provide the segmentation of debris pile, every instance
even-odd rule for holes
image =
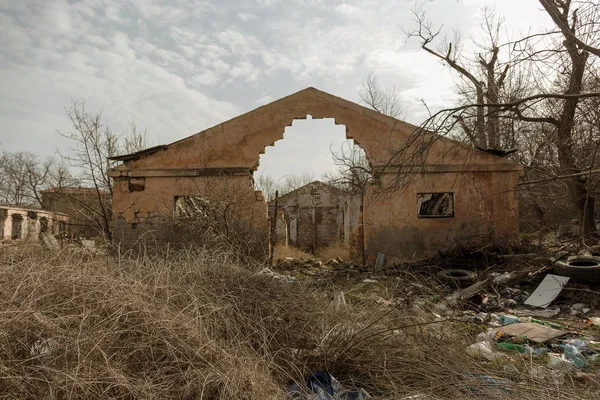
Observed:
[[[440,334],[441,326],[448,323],[463,323],[478,332],[468,331],[465,354],[491,367],[503,366],[509,381],[485,375],[473,375],[474,381],[487,381],[498,390],[505,392],[524,373],[532,379],[557,383],[566,381],[567,376],[597,382],[600,378],[600,297],[593,283],[600,274],[600,256],[566,256],[554,261],[554,268],[543,259],[525,268],[512,265],[524,261],[517,255],[505,258],[503,269],[465,266],[444,263],[447,268],[429,264],[422,266],[402,265],[380,269],[355,264],[338,258],[326,261],[288,258],[277,261],[272,270],[266,269],[262,272],[284,280],[308,279],[325,290],[334,289],[330,296],[332,309],[340,312],[350,305],[355,303],[373,302],[387,308],[411,308],[413,313],[434,318],[429,322],[440,323],[423,329],[424,334]],[[337,399],[317,391],[310,391],[303,399]],[[557,274],[556,264],[561,271],[571,268],[581,269],[566,275]],[[527,358],[527,371],[522,369],[523,357]],[[536,258],[528,255],[527,260]]]
[[[259,271],[259,274],[269,276],[275,279],[281,280],[288,283],[293,283],[297,281],[298,280],[294,277],[290,275],[286,275],[275,272],[271,269],[267,267],[265,267]]]
[[[529,317],[521,318],[510,315],[493,316],[491,325],[501,325],[497,327],[491,326],[487,331],[476,336],[479,341],[467,347],[467,354],[480,360],[493,361],[500,359],[511,360],[520,354],[539,358],[539,364],[544,365],[551,370],[571,371],[578,369],[584,373],[596,375],[600,373],[600,342],[594,340],[588,336],[564,330],[563,326],[552,322],[540,320]]]

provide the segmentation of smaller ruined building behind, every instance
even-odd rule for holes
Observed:
[[[277,202],[277,229],[278,243],[296,247],[313,254],[316,250],[340,243],[354,247],[358,241],[360,214],[360,197],[319,181],[315,181],[280,197]],[[273,215],[276,201],[272,200],[269,204],[269,213]]]
[[[111,197],[109,193],[100,191],[99,193],[95,188],[65,187],[61,188],[53,188],[48,190],[42,191],[42,209],[65,214],[69,217],[69,221],[67,229],[67,234],[74,237],[80,237],[89,238],[98,236],[101,231],[96,221],[104,206],[110,214],[111,201]]]

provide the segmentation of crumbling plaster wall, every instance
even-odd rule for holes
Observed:
[[[255,224],[257,229],[266,231],[267,225],[265,203],[260,192],[256,192],[247,176],[230,176],[226,177],[208,176],[198,177],[165,176],[161,177],[147,177],[144,181],[143,190],[130,191],[130,186],[127,178],[115,178],[113,189],[113,235],[116,241],[123,243],[126,247],[144,241],[153,241],[164,233],[160,231],[164,226],[165,220],[174,218],[174,210],[175,198],[179,196],[196,196],[201,197],[211,202],[224,202],[236,208],[247,219],[249,224]]]
[[[366,236],[367,246],[371,258],[379,252],[400,260],[416,259],[433,256],[454,246],[462,246],[470,248],[487,244],[504,245],[518,239],[518,206],[515,190],[517,179],[515,171],[434,173],[419,174],[394,196],[380,195],[373,194],[367,197],[365,206]],[[417,193],[439,193],[449,192],[454,193],[454,217],[446,218],[418,218]],[[390,181],[393,176],[385,176],[384,180]]]
[[[347,137],[356,140],[365,151],[370,162],[374,165],[381,165],[389,161],[395,150],[405,147],[416,127],[312,88],[310,88],[284,98],[189,137],[170,144],[166,150],[160,150],[150,156],[130,161],[116,168],[117,171],[136,170],[139,176],[144,176],[143,171],[157,168],[218,168],[239,167],[253,170],[257,168],[260,154],[264,153],[264,148],[283,138],[284,128],[292,123],[293,119],[303,119],[310,115],[313,119],[322,118],[334,118],[336,124],[346,125]],[[406,153],[414,154],[414,150],[426,143],[430,144],[429,149],[425,155],[418,154],[419,158],[406,161],[429,164],[462,165],[466,163],[483,164],[498,163],[500,159],[484,152],[476,150],[463,144],[447,139],[432,141],[430,135],[426,135],[419,140],[411,140],[412,146]]]
[[[347,138],[352,138],[364,149],[371,164],[378,170],[393,157],[392,165],[400,165],[403,174],[419,174],[419,178],[400,191],[388,195],[386,200],[377,200],[371,192],[366,195],[364,207],[367,252],[372,258],[380,251],[406,258],[426,256],[475,231],[479,233],[493,231],[493,239],[505,241],[515,239],[518,232],[517,198],[510,192],[516,182],[519,165],[446,138],[436,138],[427,132],[414,136],[416,127],[315,89],[310,88],[274,102],[165,147],[152,154],[125,162],[109,173],[116,180],[113,201],[113,216],[117,230],[116,239],[125,238],[124,228],[131,229],[149,216],[172,215],[173,197],[184,193],[197,193],[201,189],[195,176],[221,169],[234,169],[241,172],[235,176],[223,174],[214,181],[222,181],[225,186],[234,181],[240,188],[240,195],[260,208],[265,206],[251,188],[251,174],[257,168],[260,156],[266,147],[283,138],[284,127],[310,114],[313,118],[334,118],[336,123],[346,125]],[[416,219],[416,192],[451,191],[456,193],[456,217],[452,219]],[[145,179],[145,191],[133,192],[128,191],[128,179]],[[383,184],[390,181],[396,173],[389,166],[379,175]],[[259,215],[266,222],[266,211]]]

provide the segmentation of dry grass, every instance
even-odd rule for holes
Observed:
[[[255,273],[253,267],[236,265],[228,253],[181,252],[162,259],[141,258],[135,259],[101,257],[85,258],[64,253],[40,260],[39,255],[0,257],[0,398],[39,399],[281,399],[286,385],[317,368],[326,368],[341,381],[362,386],[379,399],[397,399],[415,393],[434,394],[440,398],[593,398],[598,395],[597,387],[572,381],[557,382],[546,375],[539,377],[528,376],[537,366],[526,357],[515,364],[521,372],[518,380],[501,387],[487,383],[478,374],[510,379],[515,371],[507,372],[508,362],[485,363],[467,358],[463,349],[473,341],[477,328],[453,321],[436,322],[431,310],[363,304],[336,310],[331,306],[328,295],[306,285],[284,283]],[[31,349],[36,342],[50,339],[53,349],[48,355],[32,355]]]
[[[296,259],[320,259],[323,261],[327,261],[339,257],[345,260],[351,260],[350,250],[347,246],[340,242],[331,245],[325,248],[318,249],[315,255],[307,253],[298,248],[293,246],[277,245],[275,248],[274,259],[276,260],[288,257]]]
[[[351,256],[349,247],[344,244],[340,242],[337,242],[325,248],[319,249],[316,253],[317,257],[325,261],[337,258],[338,256],[344,260],[350,260]]]
[[[307,253],[296,247],[291,246],[279,245],[275,245],[274,260],[284,259],[288,257],[296,259],[311,259],[315,257],[308,253]]]

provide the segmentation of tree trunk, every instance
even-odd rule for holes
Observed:
[[[499,83],[495,71],[498,54],[498,48],[494,48],[492,51],[491,61],[487,62],[480,56],[480,62],[484,69],[487,77],[487,93],[486,91],[487,102],[493,104],[497,104],[499,96]],[[497,108],[488,107],[487,112],[487,122],[486,126],[487,132],[487,143],[489,148],[496,149],[500,149],[500,144],[498,132],[499,130],[499,121]]]
[[[557,129],[558,141],[558,156],[562,174],[574,174],[582,171],[576,166],[572,148],[573,144],[572,136],[576,110],[579,98],[565,100]],[[587,177],[581,176],[569,178],[566,182],[571,200],[576,207],[579,215],[579,223],[582,237],[597,236],[595,221],[595,205],[594,200],[589,194],[587,188]],[[581,93],[583,79],[588,53],[584,51],[580,51],[572,40],[567,39],[564,43],[571,59],[572,65],[568,89],[564,94],[576,94]]]
[[[488,146],[485,129],[485,111],[484,107],[477,107],[476,116],[476,128],[477,146],[478,146],[484,149],[488,149]],[[481,85],[478,85],[476,89],[477,97],[477,104],[485,104],[484,93]]]

